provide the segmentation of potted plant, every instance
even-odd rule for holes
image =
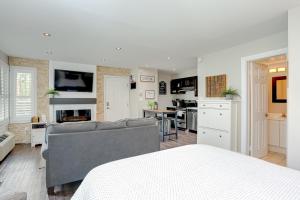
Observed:
[[[150,101],[147,102],[148,106],[151,110],[154,109],[155,102],[153,101],[148,100]]]
[[[54,99],[56,96],[59,96],[59,92],[56,90],[52,88],[50,88],[46,93],[45,95],[49,95],[50,97]],[[53,102],[53,114],[52,119],[54,122],[55,111],[54,107],[55,105]]]
[[[54,97],[59,95],[59,92],[57,90],[50,88],[52,89],[49,89],[46,93],[46,95],[51,95],[53,99],[54,98],[56,98]]]
[[[233,100],[234,96],[239,96],[237,89],[234,89],[230,87],[229,88],[223,91],[222,96],[224,96],[226,100]]]

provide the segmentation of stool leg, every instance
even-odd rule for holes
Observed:
[[[176,135],[176,139],[178,139],[178,135],[177,122],[175,118],[174,123]]]

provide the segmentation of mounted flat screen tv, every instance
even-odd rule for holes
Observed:
[[[61,91],[74,92],[92,92],[93,90],[93,74],[94,73],[73,71],[61,70],[56,69],[55,71],[54,78],[54,86],[55,90]]]

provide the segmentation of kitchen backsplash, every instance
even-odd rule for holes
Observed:
[[[199,97],[195,97],[195,95],[194,91],[186,91],[186,92],[185,94],[181,94],[173,95],[173,98],[176,99],[193,100],[197,100],[198,98]]]

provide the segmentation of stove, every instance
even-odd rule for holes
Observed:
[[[187,108],[193,107],[197,107],[197,101],[195,100],[178,100],[178,99],[175,101],[180,101],[180,107],[172,106],[165,108],[168,110],[177,110],[177,127],[182,130],[186,130],[187,128]],[[175,117],[174,115],[172,116],[167,116],[170,117]]]

